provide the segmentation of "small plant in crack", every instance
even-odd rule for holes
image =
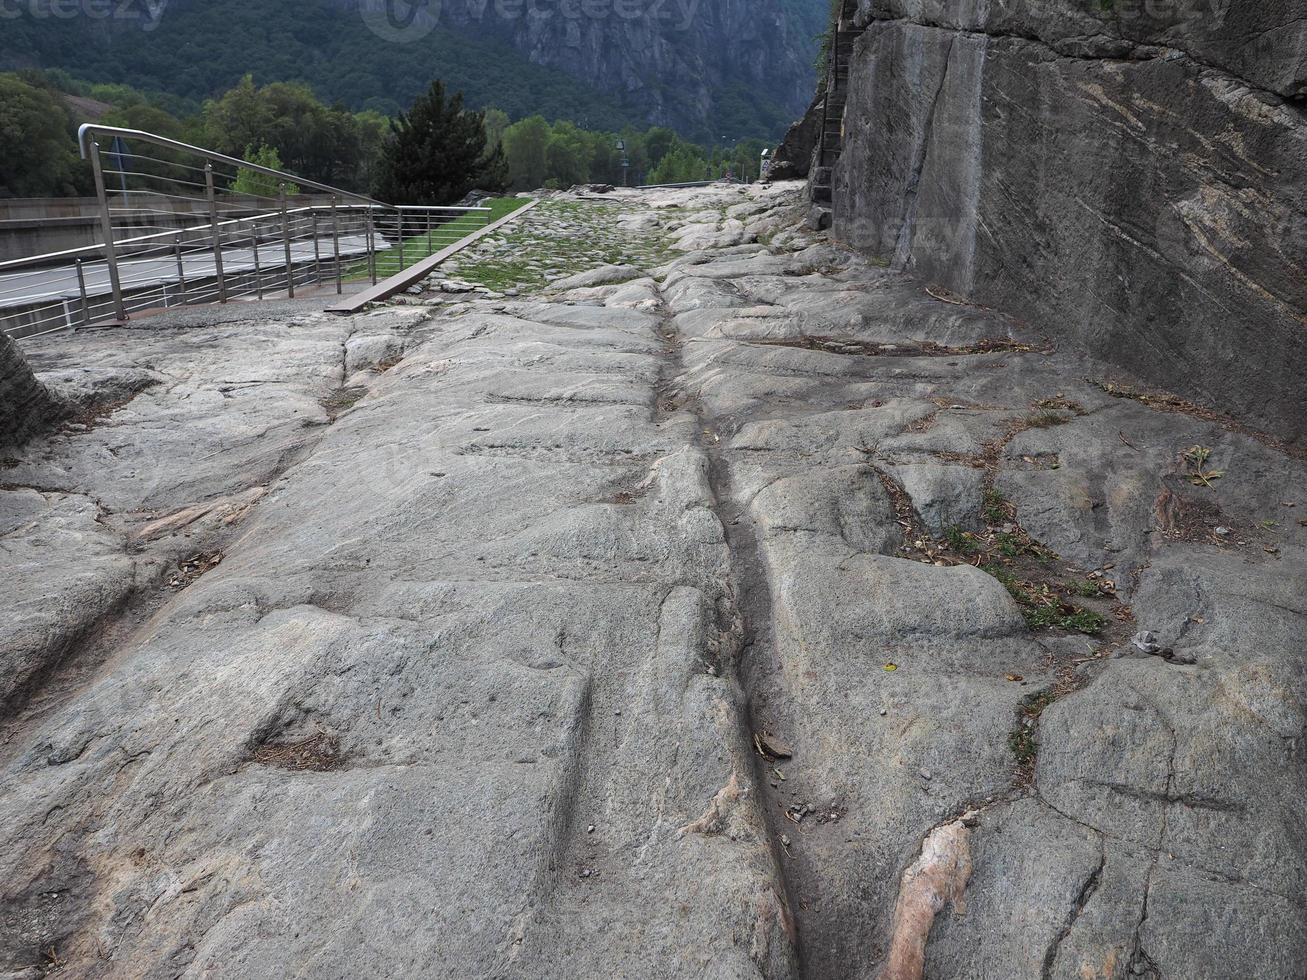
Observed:
[[[1101,615],[1073,604],[1054,599],[1048,600],[1044,595],[1037,595],[1033,604],[1028,604],[1022,611],[1028,626],[1033,629],[1059,629],[1069,632],[1077,632],[1087,635],[1098,635],[1107,626],[1107,619]]]
[[[1009,736],[1009,745],[1018,764],[1023,767],[1029,766],[1033,764],[1037,756],[1038,747],[1034,731],[1030,728],[1022,726],[1011,732]]]
[[[991,487],[985,490],[982,509],[983,517],[992,524],[1000,524],[1008,520],[1012,515],[1012,507],[1006,500],[1001,492],[995,488]]]
[[[964,530],[960,524],[948,525],[935,534],[927,531],[907,492],[883,470],[876,471],[894,507],[903,539],[898,551],[899,556],[940,566],[971,565],[997,579],[1016,603],[1028,628],[1034,631],[1056,631],[1093,636],[1108,633],[1099,654],[1125,637],[1133,619],[1130,609],[1117,598],[1114,585],[1103,571],[1087,572],[1065,563],[1059,555],[1030,536],[1017,521],[1017,509],[992,483],[984,488],[980,511],[987,526],[981,530]],[[874,455],[875,447],[864,447],[864,452]]]
[[[1099,583],[1091,579],[1084,579],[1074,581],[1068,585],[1068,591],[1072,594],[1082,598],[1091,598],[1103,595],[1103,590]]]
[[[971,532],[963,531],[958,525],[952,525],[945,530],[944,535],[945,543],[953,551],[963,555],[972,555],[982,553],[984,548],[979,538]]]
[[[1212,454],[1212,450],[1208,447],[1196,445],[1184,451],[1182,458],[1188,466],[1188,477],[1192,485],[1212,487],[1211,481],[1223,477],[1225,470],[1207,470],[1206,465]]]
[[[1028,555],[1043,563],[1051,563],[1057,557],[1051,551],[1029,538],[1024,532],[999,532],[994,536],[998,552],[1005,557],[1014,558]]]
[[[1000,566],[987,566],[983,569],[1000,581],[1020,607],[1027,626],[1033,630],[1054,629],[1091,635],[1100,634],[1109,622],[1106,617],[1068,601],[1058,594],[1049,584],[1025,581]]]
[[[1042,712],[1060,696],[1056,690],[1050,688],[1027,696],[1018,707],[1018,725],[1009,735],[1009,746],[1019,766],[1027,775],[1031,773],[1038,754],[1037,725]]]
[[[1016,557],[1023,553],[1024,548],[1020,536],[1010,533],[999,533],[996,537],[996,541],[999,553],[1007,557]]]

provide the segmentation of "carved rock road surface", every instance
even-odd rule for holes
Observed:
[[[4,459],[0,474],[0,697],[0,976],[12,977],[900,978],[1300,977],[1307,954],[1304,714],[1307,601],[1307,465],[1268,439],[1173,399],[1148,394],[1030,325],[975,307],[800,230],[797,187],[615,194],[632,235],[662,240],[675,258],[624,282],[510,299],[419,299],[342,320],[302,302],[193,310],[29,343],[28,357],[44,382],[96,411]]]

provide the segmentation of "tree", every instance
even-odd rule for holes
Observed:
[[[313,180],[354,190],[362,187],[366,168],[362,126],[359,119],[341,106],[326,107],[306,85],[278,82],[257,89],[251,76],[246,75],[238,85],[204,106],[202,114],[205,145],[230,156],[241,156],[246,148],[267,146],[275,149],[287,170]]]
[[[461,91],[447,100],[443,82],[435,81],[426,95],[419,97],[409,110],[391,122],[392,135],[383,152],[375,195],[389,203],[401,205],[435,205],[450,204],[462,198],[471,190],[501,191],[508,179],[505,158],[501,147],[487,148],[484,113],[465,109]]]
[[[0,146],[6,148],[0,154],[0,197],[68,196],[88,192],[90,185],[89,171],[79,159],[70,119],[58,93],[35,85],[12,74],[2,74],[0,78]]]
[[[379,178],[384,149],[390,130],[390,118],[379,112],[366,110],[353,116],[358,126],[361,151],[359,166],[359,176],[352,184],[343,185],[348,189],[371,189]]]
[[[680,139],[672,130],[662,127],[654,127],[647,131],[643,141],[648,160],[650,166],[656,167],[669,152],[680,143]]]
[[[652,184],[679,183],[705,180],[708,170],[708,163],[689,144],[681,144],[671,149],[649,175],[648,182]]]
[[[236,193],[272,198],[277,198],[282,190],[289,196],[300,193],[300,186],[291,182],[283,182],[270,175],[246,168],[239,168],[231,189]],[[248,162],[268,169],[281,170],[283,166],[280,156],[275,148],[264,145],[257,148],[252,146],[246,148],[244,159]]]
[[[509,184],[513,189],[526,190],[542,187],[548,175],[547,168],[547,149],[551,133],[550,126],[543,117],[536,115],[522,120],[509,127],[504,133],[503,146],[508,165]]]
[[[485,127],[488,147],[493,148],[502,144],[504,133],[510,124],[510,119],[507,113],[497,108],[490,107],[485,110]]]
[[[591,148],[587,135],[574,124],[566,121],[558,121],[554,125],[546,147],[546,165],[550,177],[565,187],[589,181],[589,163]]]

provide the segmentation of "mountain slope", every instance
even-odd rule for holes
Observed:
[[[515,117],[535,112],[596,127],[665,124],[701,140],[774,134],[803,109],[803,94],[809,91],[823,0],[800,4],[797,0],[640,0],[589,0],[585,3],[529,4],[519,0],[431,0],[410,8],[405,0],[172,0],[153,21],[142,5],[137,19],[35,19],[26,15],[7,21],[0,43],[0,68],[31,67],[60,68],[87,80],[121,82],[201,101],[228,87],[249,71],[258,81],[305,80],[326,100],[389,112],[405,107],[434,77],[465,91],[472,105],[498,105]]]

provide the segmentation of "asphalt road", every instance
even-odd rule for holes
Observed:
[[[75,265],[0,275],[0,309],[10,309],[79,298],[80,290]],[[153,258],[120,260],[119,265],[120,278],[125,292],[150,286],[178,284],[180,278],[177,258],[169,255]],[[216,264],[210,251],[198,251],[182,256],[182,272],[188,282],[209,279],[216,275]],[[83,272],[88,297],[100,297],[111,295],[107,261],[84,263]],[[253,247],[235,247],[222,249],[224,273],[228,275],[252,271],[255,267]],[[258,267],[263,270],[282,268],[286,265],[284,246],[281,242],[269,242],[258,245]],[[340,248],[342,256],[366,255],[367,244],[365,235],[341,237]],[[313,242],[292,243],[292,263],[312,262],[314,256]],[[325,259],[331,254],[331,243],[323,242],[319,246]]]

